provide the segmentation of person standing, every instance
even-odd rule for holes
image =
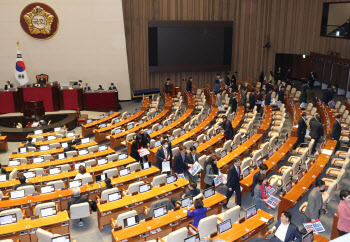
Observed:
[[[314,84],[317,80],[317,76],[315,72],[310,72],[309,80],[309,84],[311,91],[313,88]]]
[[[165,92],[166,94],[170,93],[170,78],[167,78],[167,80],[164,86],[165,88]]]
[[[323,205],[322,193],[325,191],[325,182],[322,180],[317,180],[315,186],[315,187],[310,193],[308,197],[308,203],[304,214],[307,218],[307,222],[311,222],[314,223],[318,218],[319,220],[322,211]]]
[[[185,162],[185,175],[186,173],[190,181],[197,181],[197,177],[196,175],[194,176],[189,173],[188,169],[192,167],[195,162],[198,162],[198,154],[195,146],[191,146],[190,148],[190,152],[186,155]]]
[[[246,107],[246,103],[247,99],[246,94],[246,89],[244,88],[242,89],[241,90],[241,94],[240,92],[241,98],[240,102],[241,100],[241,106]]]
[[[324,131],[323,126],[321,122],[321,116],[318,114],[316,114],[316,117],[312,120],[310,120],[310,130],[311,128],[310,135],[311,139],[313,139],[315,140],[314,144],[312,148],[311,154],[314,154],[316,150],[317,143],[318,143],[322,136],[324,136]]]
[[[335,152],[340,148],[340,144],[341,128],[341,122],[342,116],[341,114],[337,114],[335,117],[336,119],[333,124],[333,128],[331,134],[331,136],[332,140],[336,140],[337,142],[334,152]]]
[[[220,83],[221,82],[220,77],[221,79],[221,74],[219,73],[217,73],[215,80],[216,81],[218,81]]]
[[[337,224],[337,228],[339,233],[339,236],[345,235],[345,234],[350,232],[350,191],[348,190],[341,190],[340,193],[340,200],[341,200],[338,207],[338,213],[339,219]]]
[[[232,75],[232,84],[237,86],[238,72],[237,71],[233,73],[235,74]]]
[[[213,92],[216,94],[220,93],[221,89],[220,91],[221,86],[220,85],[220,81],[219,80],[215,80],[214,88]]]
[[[231,84],[230,72],[227,72],[226,74],[226,78],[225,81],[228,88],[229,86],[230,88]]]
[[[142,126],[139,130],[139,133],[141,137],[141,147],[144,148],[149,148],[150,144],[151,137],[150,136],[147,132],[146,133],[144,129]]]
[[[88,84],[89,83],[85,83],[84,92],[91,91],[91,89]]]
[[[141,143],[142,138],[141,135],[138,134],[136,137],[136,139],[132,142],[131,147],[130,156],[136,160],[138,162],[142,163],[142,159],[139,154],[138,151],[138,150],[142,148]]]
[[[272,71],[270,71],[269,79],[269,83],[270,81],[272,85],[275,85],[275,80],[274,75]]]
[[[186,153],[186,147],[184,146],[180,146],[179,149],[179,153],[177,153],[174,157],[173,171],[176,175],[180,174],[184,174],[185,169]]]
[[[272,89],[268,89],[270,90],[266,93],[265,100],[265,105],[270,105],[271,103],[271,101]]]
[[[237,205],[241,206],[241,195],[240,182],[239,184],[240,179],[240,175],[241,171],[240,170],[241,160],[237,159],[234,159],[233,164],[229,169],[227,173],[227,193],[226,191],[227,202],[224,206],[224,208],[227,208],[227,204],[234,192],[235,194],[236,192],[237,200]]]
[[[232,140],[234,133],[233,127],[231,122],[228,120],[226,115],[223,115],[222,118],[223,118],[223,122],[220,125],[224,131],[226,138],[226,140]]]
[[[208,158],[204,164],[204,181],[206,185],[205,184],[204,190],[210,187],[215,186],[215,184],[214,180],[218,175],[217,160],[218,160],[216,155],[212,155],[209,159]]]
[[[285,88],[283,87],[284,86],[280,87],[280,89],[278,93],[278,101],[281,101],[279,102],[284,103],[284,99],[285,91],[284,93]]]
[[[251,93],[250,91],[249,98],[249,109],[252,110],[253,110],[256,102],[255,96],[254,94],[255,90],[253,89]]]
[[[157,151],[156,153],[157,163],[156,163],[158,168],[161,170],[163,170],[162,167],[162,163],[170,161],[171,163],[170,157],[170,153],[168,152],[167,145],[167,141],[163,139],[161,142],[161,146]]]
[[[265,76],[263,71],[262,71],[259,77],[259,82],[262,83],[264,82]]]
[[[268,166],[266,164],[262,163],[259,167],[259,171],[258,172],[254,174],[253,179],[252,187],[251,191],[251,195],[253,198],[254,194],[254,189],[258,182],[258,177],[261,175],[267,175]]]
[[[269,93],[270,90],[274,90],[273,89],[272,81],[270,81],[266,84],[265,89],[266,87],[266,93]]]
[[[297,147],[302,143],[304,143],[305,136],[306,134],[307,124],[306,122],[308,117],[306,113],[307,112],[303,112],[301,117],[298,122],[298,130],[297,128],[298,140],[296,145]]]
[[[234,112],[234,113],[236,112],[238,103],[237,102],[236,93],[231,93],[229,103],[230,108],[231,106],[231,113]]]
[[[299,100],[300,103],[308,103],[309,98],[308,97],[309,88],[307,86],[303,86],[302,89]]]
[[[261,89],[258,91],[257,98],[257,102],[258,100],[259,104],[257,104],[257,112],[260,113],[261,108],[261,104],[263,100],[263,89]]]
[[[253,204],[255,204],[257,209],[260,209],[266,212],[268,212],[268,206],[264,203],[267,203],[269,200],[267,190],[267,181],[268,179],[266,175],[262,174],[260,174],[257,180],[257,183],[254,189]]]

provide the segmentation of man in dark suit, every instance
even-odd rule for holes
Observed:
[[[163,135],[161,139],[164,140],[166,140],[167,144],[166,146],[167,148],[168,153],[170,154],[170,160],[171,162],[173,158],[172,149],[172,145],[170,140],[169,142],[169,138],[168,135]]]
[[[284,103],[284,97],[285,91],[284,93],[285,88],[283,87],[282,86],[278,93],[278,101],[281,101],[281,103]]]
[[[35,143],[32,142],[32,137],[28,137],[27,139],[27,143],[23,145],[25,146],[23,147],[35,147],[36,149],[37,145],[36,147]]]
[[[136,160],[137,161],[141,163],[142,163],[143,159],[140,156],[138,152],[138,150],[142,148],[141,142],[142,138],[140,134],[138,134],[137,136],[136,134],[136,139],[132,142],[130,152],[130,156]]]
[[[165,88],[165,92],[166,94],[170,93],[170,78],[168,78],[164,86]]]
[[[81,188],[77,187],[73,189],[73,196],[72,198],[68,200],[68,211],[70,211],[70,207],[75,204],[78,204],[88,202],[90,206],[90,202],[89,199],[85,196],[80,196],[80,189]]]
[[[335,117],[336,119],[333,124],[333,128],[331,133],[331,137],[332,139],[337,141],[337,143],[334,152],[336,152],[340,147],[340,143],[341,129],[341,122],[342,116],[341,114],[337,114]]]
[[[237,85],[238,72],[234,72],[233,76],[232,74],[232,79],[231,83],[234,85]]]
[[[237,200],[237,205],[241,206],[241,194],[240,185],[239,180],[240,182],[240,176],[241,172],[240,169],[241,161],[238,159],[234,159],[233,164],[229,169],[227,173],[227,183],[226,185],[228,189],[226,193],[227,201],[227,203],[223,206],[226,208],[227,208],[227,204],[234,192],[235,194],[236,192]]]
[[[183,174],[185,169],[186,153],[186,147],[184,146],[180,146],[179,149],[179,153],[174,156],[173,172],[176,174]]]
[[[81,87],[82,87],[83,83],[82,85],[82,80],[77,81],[79,82],[75,82],[74,81],[73,86],[78,85]]]
[[[272,88],[271,90],[270,88],[265,97],[265,105],[270,105],[271,103],[271,102]]]
[[[139,133],[141,137],[141,147],[144,148],[148,148],[150,144],[151,137],[150,136],[147,132],[145,132],[144,128],[140,128],[139,131]]]
[[[186,91],[193,93],[192,92],[192,77],[189,77],[188,81],[187,79],[186,87]]]
[[[215,80],[215,81],[219,81],[220,84],[220,82],[221,74],[219,73],[217,73]]]
[[[64,152],[72,151],[76,150],[75,146],[72,145],[74,145],[72,141],[70,141],[69,140],[68,145],[65,149],[64,147]]]
[[[170,154],[168,150],[167,143],[167,141],[163,139],[161,142],[161,147],[157,150],[156,154],[157,162],[157,166],[161,171],[162,169],[162,163],[165,162],[170,161],[171,164]]]
[[[232,140],[234,133],[233,126],[232,128],[232,123],[228,120],[226,115],[223,115],[222,118],[223,118],[223,122],[220,125],[224,131],[225,133],[226,139],[228,140]]]
[[[227,72],[226,75],[225,84],[226,82],[227,87],[231,86],[231,83],[230,72]]]
[[[253,179],[252,187],[251,191],[251,195],[253,198],[254,194],[254,189],[256,185],[258,182],[258,176],[259,178],[260,174],[267,175],[268,166],[266,164],[262,163],[259,167],[259,171],[258,172],[254,174]]]
[[[265,89],[266,87],[266,93],[270,93],[268,92],[273,89],[272,81],[270,81],[266,84]]]
[[[191,147],[190,148],[190,153],[187,154],[185,160],[185,175],[186,173],[190,181],[197,181],[197,177],[196,176],[192,176],[188,171],[188,169],[192,167],[195,162],[198,162],[198,153],[196,152],[196,148],[197,147],[193,146]]]
[[[15,185],[14,190],[16,190],[20,187],[22,186],[33,185],[33,183],[29,182],[27,184],[26,179],[26,177],[22,175],[19,177],[20,184]]]
[[[85,83],[84,92],[91,91],[91,89],[88,84],[89,83]]]
[[[10,89],[11,88],[13,88],[13,84],[10,83],[10,81],[7,81],[5,86],[4,87],[5,92],[6,91]]]
[[[274,237],[270,238],[272,239],[267,239],[263,240],[261,239],[256,241],[264,241],[279,242],[283,241],[288,242],[296,241],[294,242],[300,242],[302,241],[302,237],[298,229],[295,225],[291,223],[292,216],[290,212],[286,211],[282,212],[281,217],[272,229],[270,229],[269,233],[275,233]]]
[[[306,134],[307,124],[306,122],[308,117],[306,113],[307,112],[303,112],[301,117],[298,122],[298,130],[297,128],[298,140],[296,146],[298,146],[305,141],[304,140]]]
[[[171,201],[174,206],[175,206],[177,201],[181,201],[180,200],[188,197],[192,197],[192,198],[196,196],[200,193],[200,189],[198,188],[197,187],[197,183],[193,181],[190,181],[187,187],[186,193],[181,193],[180,198],[171,198]]]
[[[117,89],[114,84],[115,83],[111,83],[111,85],[108,90],[111,91],[116,91]]]
[[[38,84],[46,84],[46,77],[45,79],[43,75],[41,75],[38,80]]]
[[[315,72],[310,72],[309,79],[309,86],[311,90],[312,90],[312,89],[314,85],[315,81],[317,81],[317,76]]]
[[[318,114],[316,114],[316,117],[310,120],[310,137],[315,140],[311,153],[313,154],[315,153],[317,144],[322,136],[324,135],[324,131],[323,126],[321,122],[321,116]]]
[[[250,107],[248,107],[252,110],[253,110],[256,102],[255,96],[254,94],[255,90],[253,89],[251,93],[250,91],[249,98],[249,103]]]
[[[257,101],[262,102],[263,100],[263,89],[260,89],[257,95]],[[261,104],[257,104],[257,112],[260,113],[261,108]]]

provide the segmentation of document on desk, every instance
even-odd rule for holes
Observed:
[[[166,162],[162,162],[162,172],[169,172],[170,170],[170,161],[164,161]]]
[[[269,198],[269,201],[265,204],[272,208],[275,209],[281,201],[281,200],[271,195]]]
[[[319,221],[321,220],[316,220],[316,222],[314,223],[310,222],[306,223],[303,223],[304,228],[308,231],[307,232],[313,231],[315,233],[320,233],[325,231],[325,230],[321,222]]]
[[[261,217],[260,220],[266,223],[266,222],[270,221],[269,220],[263,217]]]
[[[219,187],[221,184],[226,184],[227,182],[227,181],[224,175],[222,173],[220,174],[215,179],[214,177],[215,188]]]
[[[141,158],[142,157],[143,157],[149,154],[150,154],[149,150],[145,148],[141,148],[143,149],[139,149],[138,152]]]
[[[322,154],[331,155],[332,155],[332,150],[324,149],[322,149]]]
[[[202,166],[196,161],[191,168],[188,169],[188,172],[193,176],[197,174],[202,168]]]

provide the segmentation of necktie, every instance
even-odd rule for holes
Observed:
[[[239,178],[240,176],[239,167],[236,167],[237,172],[238,176]]]

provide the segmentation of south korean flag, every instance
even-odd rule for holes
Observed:
[[[17,51],[17,55],[15,68],[15,72],[14,74],[17,81],[22,85],[28,84],[29,80],[26,68],[20,51],[19,44],[17,43],[18,46]]]

